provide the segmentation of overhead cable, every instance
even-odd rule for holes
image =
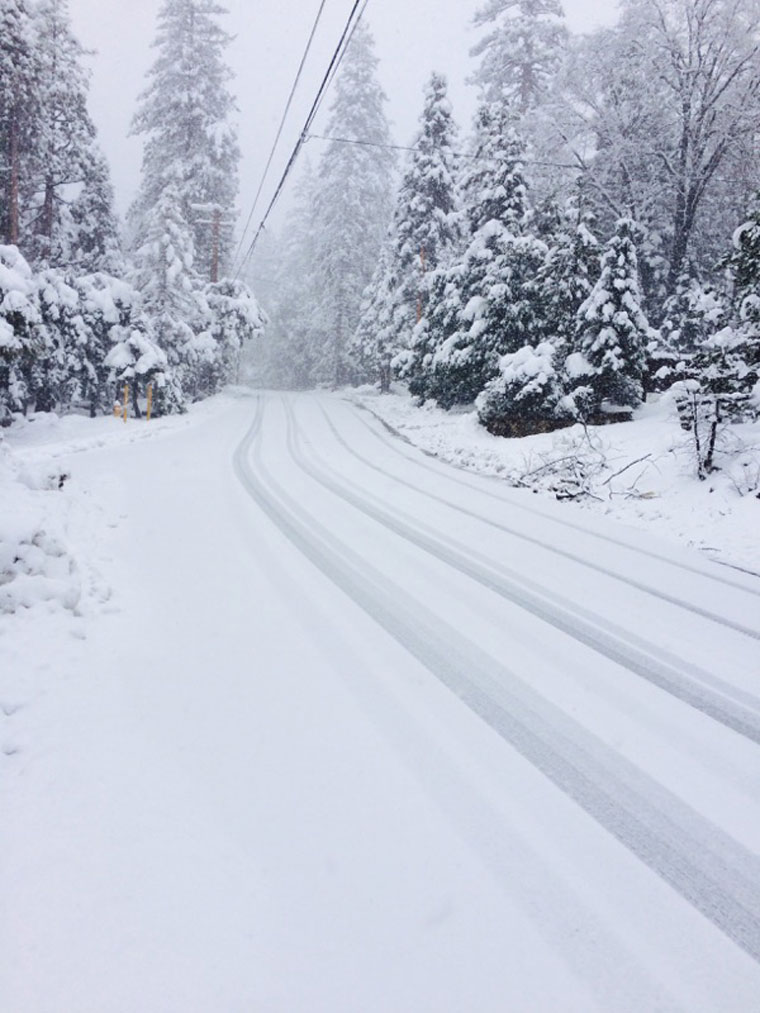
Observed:
[[[321,83],[304,125],[274,194],[253,238],[248,250],[236,273],[238,278],[251,256],[271,214],[281,195],[287,180],[294,166],[301,149],[306,141],[310,129],[330,85],[341,64],[348,46],[370,0],[354,0],[352,7],[339,41]]]
[[[248,217],[233,258],[233,262],[237,261],[245,240],[246,235],[250,227],[262,192],[278,146],[299,84],[320,22],[326,5],[327,0],[321,0],[319,8],[314,22],[289,95],[276,135]]]

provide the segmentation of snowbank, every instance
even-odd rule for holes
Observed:
[[[760,423],[728,427],[725,438],[731,453],[720,460],[722,470],[703,483],[695,477],[690,435],[680,429],[674,404],[667,394],[639,409],[633,422],[601,427],[574,427],[554,433],[515,439],[493,437],[478,423],[476,412],[446,412],[429,403],[419,408],[399,386],[392,395],[380,395],[371,387],[347,395],[420,449],[458,467],[491,476],[535,493],[565,500],[700,549],[720,561],[760,573],[760,498]]]
[[[45,608],[75,610],[81,598],[81,581],[77,564],[67,548],[58,498],[68,477],[58,468],[41,466],[21,468],[5,444],[0,442],[0,590],[0,613],[13,613],[23,609]]]

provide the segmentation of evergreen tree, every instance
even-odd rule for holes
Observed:
[[[547,254],[546,245],[525,231],[527,216],[527,191],[522,168],[523,144],[514,131],[507,107],[487,103],[479,112],[477,123],[477,147],[472,163],[465,175],[464,186],[469,242],[463,256],[449,267],[445,283],[438,282],[444,297],[432,311],[430,324],[435,350],[432,359],[432,372],[427,381],[428,393],[444,406],[471,402],[497,372],[500,357],[527,344],[537,344],[541,337],[538,278]]]
[[[545,334],[562,350],[569,351],[574,337],[578,310],[588,297],[599,276],[601,251],[593,230],[594,219],[592,213],[582,211],[576,200],[571,202],[557,217],[549,234],[545,237],[549,247],[549,253],[538,280],[541,295],[540,299],[546,319]]]
[[[523,114],[540,104],[545,95],[549,83],[558,68],[567,33],[563,23],[564,13],[559,0],[487,0],[474,17],[476,27],[488,27],[487,33],[471,51],[471,55],[482,57],[480,65],[472,80],[480,86],[483,99],[489,102],[504,102]]]
[[[73,279],[58,269],[46,269],[36,274],[35,281],[40,317],[38,351],[29,373],[28,384],[29,395],[38,411],[67,410],[78,395],[81,363],[81,350],[89,345],[89,335],[82,315],[79,295]]]
[[[238,184],[239,151],[236,134],[229,121],[236,106],[228,88],[231,73],[223,60],[230,40],[217,21],[227,10],[212,0],[164,0],[158,16],[158,31],[154,46],[159,51],[132,127],[134,133],[145,137],[141,187],[131,215],[138,246],[142,244],[149,216],[164,197],[165,188],[174,187],[178,202],[177,211],[191,230],[196,252],[196,267],[200,276],[209,281],[218,260],[219,272],[224,273],[232,253],[232,228]]]
[[[734,233],[733,250],[726,262],[733,284],[733,315],[729,323],[704,341],[697,352],[695,363],[702,391],[715,403],[715,411],[718,422],[724,419],[739,420],[760,416],[760,296],[760,193],[756,198],[748,220]]]
[[[4,0],[0,7],[0,176],[3,198],[0,202],[0,234],[8,245],[18,245],[21,237],[20,222],[20,192],[24,163],[30,152],[34,138],[37,107],[37,63],[35,57],[34,22],[30,4],[25,0]]]
[[[635,407],[642,401],[642,382],[646,360],[646,349],[650,334],[648,322],[642,310],[636,247],[637,226],[631,219],[621,219],[603,254],[600,278],[577,313],[576,347],[590,367],[588,382],[593,398],[593,407],[598,408],[604,400],[617,405]]]
[[[455,153],[456,130],[447,96],[446,80],[440,75],[434,73],[427,87],[420,131],[399,191],[388,243],[371,288],[366,310],[378,325],[376,350],[363,356],[367,361],[374,360],[375,378],[379,377],[382,390],[388,390],[391,377],[391,362],[399,351],[410,347],[413,329],[427,311],[431,273],[445,262],[460,239],[459,200],[455,178],[457,157]],[[373,320],[366,319],[363,312],[359,329],[365,341],[372,342]],[[414,357],[404,357],[404,372],[415,372]]]
[[[392,230],[380,255],[375,273],[362,298],[358,328],[350,343],[349,352],[356,371],[356,380],[360,383],[380,383],[381,393],[390,390],[392,360],[394,351],[398,346],[394,329],[392,304],[394,293],[395,274],[392,270],[393,256],[392,252],[393,236]]]
[[[88,383],[83,388],[83,394],[93,413],[104,408],[110,408],[109,403],[122,397],[123,384],[129,384],[134,416],[140,416],[139,399],[145,395],[148,383],[153,384],[153,406],[157,416],[182,409],[182,393],[169,366],[165,352],[157,345],[151,322],[143,310],[140,294],[128,283],[103,274],[93,274],[78,281],[83,316],[90,338],[90,349],[83,349],[83,358],[90,353],[85,362]]]
[[[165,351],[169,365],[186,395],[192,396],[195,390],[195,329],[201,309],[197,293],[199,285],[194,268],[193,238],[190,228],[182,214],[180,194],[176,185],[166,185],[156,204],[146,215],[143,224],[143,241],[134,254],[134,285],[141,294],[145,311],[151,320],[158,344]]]
[[[315,238],[313,275],[319,298],[317,348],[314,376],[317,383],[340,385],[352,379],[352,368],[346,348],[358,325],[363,294],[373,275],[391,215],[391,182],[394,159],[390,147],[390,134],[384,111],[386,98],[376,76],[377,60],[371,32],[364,22],[359,22],[347,51],[338,80],[327,131],[329,136],[367,142],[362,144],[347,144],[336,140],[329,144],[319,167],[314,212]]]
[[[246,346],[261,336],[267,324],[267,319],[247,285],[240,281],[226,280],[218,283],[208,285],[205,293],[209,324],[205,334],[210,353],[205,357],[203,378],[200,384],[203,395],[209,395],[218,392],[224,385],[239,381],[242,354]]]
[[[83,186],[71,209],[71,214],[77,240],[71,255],[72,268],[79,274],[103,273],[123,278],[126,268],[125,259],[122,252],[118,224],[114,208],[114,195],[107,162],[100,152],[93,150],[91,158],[84,170]]]
[[[83,66],[85,52],[71,30],[68,0],[40,0],[35,16],[36,34],[35,48],[37,64],[37,111],[34,128],[34,142],[29,168],[21,191],[25,193],[24,216],[26,220],[24,245],[35,264],[60,267],[69,263],[76,240],[65,188],[83,181],[91,161],[96,155],[94,151],[95,129],[87,109],[89,74]]]

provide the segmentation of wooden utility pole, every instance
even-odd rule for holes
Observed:
[[[231,224],[231,218],[225,217],[222,207],[217,204],[196,204],[191,204],[191,209],[198,214],[211,217],[200,217],[195,221],[195,226],[209,226],[211,231],[211,240],[209,270],[209,281],[216,284],[219,280],[221,256],[222,228],[224,224]]]

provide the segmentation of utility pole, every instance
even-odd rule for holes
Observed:
[[[221,254],[221,238],[222,226],[234,224],[230,215],[225,216],[222,207],[218,204],[195,204],[190,205],[192,210],[204,216],[196,220],[196,225],[210,226],[210,244],[209,281],[214,284],[219,281]]]

